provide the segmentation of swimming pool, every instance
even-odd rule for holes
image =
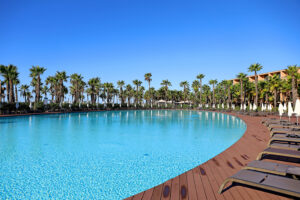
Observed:
[[[154,111],[111,111],[79,113],[0,118],[0,199],[122,199],[150,188],[193,168],[220,153],[238,140],[246,130],[246,124],[241,120],[233,116],[218,113],[191,111],[152,110]]]

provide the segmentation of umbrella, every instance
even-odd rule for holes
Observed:
[[[268,110],[271,111],[272,109],[272,105],[270,103],[268,106]]]
[[[253,108],[251,103],[250,102],[249,109],[252,110],[252,108]]]
[[[244,109],[245,111],[247,107],[245,103],[244,105]]]
[[[257,107],[255,103],[253,105],[253,110],[256,111],[257,109]]]
[[[222,103],[222,109],[224,109],[224,103]]]
[[[295,105],[294,113],[296,114],[297,122],[297,126],[298,124],[298,118],[300,115],[300,100],[298,99],[297,98]]]
[[[291,102],[288,102],[288,116],[290,121],[290,118],[294,112],[292,107]]]
[[[29,107],[31,110],[32,108],[32,102],[30,102]]]
[[[218,110],[220,107],[219,103],[217,106]]]
[[[284,103],[283,108],[284,111],[287,111],[287,107],[286,103]]]
[[[261,107],[261,111],[264,111],[264,104],[262,102]]]
[[[16,105],[16,109],[20,108],[19,107],[19,102],[17,102]]]
[[[215,108],[215,104],[214,105],[213,103],[212,108]]]
[[[282,116],[284,109],[283,111],[283,106],[280,102],[278,109],[280,118],[280,120]]]

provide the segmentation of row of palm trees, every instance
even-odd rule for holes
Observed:
[[[164,100],[170,102],[188,102],[195,105],[225,103],[229,104],[233,103],[237,104],[254,103],[259,106],[259,103],[272,103],[275,108],[279,100],[290,100],[295,102],[298,97],[298,80],[300,79],[298,71],[299,67],[295,65],[287,67],[287,79],[282,79],[277,75],[272,76],[265,80],[259,82],[257,73],[263,68],[259,63],[254,63],[248,69],[249,72],[254,72],[255,80],[254,82],[249,81],[246,73],[238,73],[239,84],[233,84],[233,80],[224,80],[219,82],[215,79],[208,81],[208,84],[202,84],[205,74],[198,74],[190,86],[189,81],[183,81],[179,83],[183,90],[170,90],[171,82],[167,79],[161,81],[161,88],[157,89],[151,87],[152,77],[152,73],[145,73],[144,79],[148,87],[147,91],[141,81],[137,79],[132,81],[132,84],[125,84],[125,81],[121,80],[117,82],[117,86],[109,82],[101,83],[100,77],[94,77],[85,82],[84,77],[80,74],[75,73],[68,76],[65,71],[58,71],[52,76],[48,76],[44,82],[41,80],[41,76],[47,69],[39,66],[32,66],[30,69],[30,76],[32,79],[30,85],[24,84],[20,85],[19,74],[16,66],[12,65],[5,66],[0,64],[0,73],[4,80],[0,82],[0,102],[6,102],[11,103],[18,102],[18,93],[22,96],[25,102],[30,102],[34,96],[34,102],[40,102],[49,95],[52,102],[57,103],[65,102],[67,94],[70,94],[73,103],[79,103],[84,101],[88,101],[94,104],[101,102],[111,103],[118,99],[119,103],[128,105],[131,104],[139,105],[146,103],[149,105],[154,103],[158,100]],[[66,88],[66,82],[70,79],[70,86]]]

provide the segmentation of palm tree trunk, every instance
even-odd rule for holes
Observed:
[[[2,83],[0,79],[0,104],[2,101]]]
[[[152,97],[150,93],[150,79],[148,82],[148,89],[150,97],[150,102],[152,102]]]
[[[257,107],[258,103],[258,80],[257,73],[255,70],[255,93],[256,91],[255,100],[255,104]]]
[[[241,79],[241,90],[240,99],[242,105],[243,103],[243,83]]]
[[[215,89],[213,85],[213,104],[215,104]]]
[[[227,92],[228,90],[228,94],[226,95],[228,95],[227,102],[230,106],[231,102],[231,94],[230,87],[229,85]]]
[[[36,86],[36,102],[39,102],[40,100],[40,76],[38,76]]]
[[[274,90],[274,107],[276,107],[277,103],[277,90]]]
[[[13,99],[13,85],[12,80],[9,80],[9,103],[12,103]]]
[[[298,96],[295,82],[295,76],[293,76],[292,79],[292,93],[293,101],[293,105],[295,105],[296,101]]]
[[[199,96],[200,100],[200,104],[202,100],[202,79],[200,79],[200,94]]]
[[[15,85],[15,97],[17,103],[18,101],[18,94],[17,85]]]

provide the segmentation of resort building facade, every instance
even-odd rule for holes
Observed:
[[[272,71],[274,72],[269,72],[258,74],[257,73],[258,79],[258,81],[267,81],[269,77],[271,77],[275,75],[279,75],[277,76],[281,79],[287,79],[288,73],[287,74],[287,69],[281,69],[283,70]],[[279,97],[278,95],[280,101],[284,101],[288,100],[286,98],[287,95],[281,92],[279,92]],[[255,82],[255,75],[251,75],[247,77],[250,82]],[[233,81],[233,84],[238,84],[240,83],[240,79],[236,78],[231,80]],[[300,67],[298,70],[298,73],[300,73]],[[299,86],[299,82],[298,80],[298,84]]]
[[[268,77],[271,77],[275,75],[278,75],[280,79],[286,79],[288,74],[287,75],[287,71],[288,70],[284,69],[282,70],[281,70],[270,72],[258,74],[258,81],[264,81],[268,80]],[[248,78],[250,82],[255,82],[255,75],[250,75],[252,76],[247,76],[247,78]],[[233,80],[233,84],[236,84],[240,82],[241,81],[237,78],[233,79],[231,80]],[[298,69],[298,73],[300,73],[300,69]]]

